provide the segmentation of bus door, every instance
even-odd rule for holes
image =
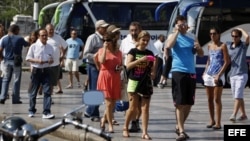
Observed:
[[[199,25],[200,21],[200,17],[202,14],[205,8],[205,6],[208,6],[209,4],[209,0],[204,1],[191,3],[182,9],[181,14],[182,15],[186,17],[187,17],[187,21],[189,29],[188,28],[188,32],[190,32],[196,35],[196,37],[198,37]],[[202,76],[206,65],[207,59],[207,55],[206,57],[202,57],[196,56],[195,60],[196,64],[196,67],[197,83],[201,83],[202,85],[203,81]]]
[[[204,7],[208,5],[210,1],[211,0],[188,0],[190,1],[185,0],[181,0],[176,6],[173,12],[172,13],[171,18],[169,22],[169,27],[167,35],[169,35],[172,31],[175,25],[175,20],[178,15],[182,15],[186,17],[189,28],[189,32],[196,34],[198,30],[197,31],[198,26],[197,25],[199,22],[199,16],[203,11]],[[198,83],[202,83],[202,74],[204,70],[204,68],[206,64],[206,59],[197,56],[195,59],[196,64],[197,81]]]
[[[89,16],[88,12],[84,6],[80,3],[75,3],[72,8],[72,10],[67,21],[67,27],[66,25],[67,30],[66,37],[69,38],[70,36],[70,32],[73,28],[74,29],[77,31],[78,37],[82,39],[85,42],[88,36],[93,33],[95,32],[95,28],[94,23],[90,16]]]
[[[55,27],[55,32],[62,36],[65,39],[69,38],[71,29],[73,29],[77,30],[78,36],[80,38],[85,42],[87,38],[90,34],[94,33],[95,31],[94,22],[95,24],[96,20],[88,5],[88,2],[64,1],[57,8],[52,21]]]

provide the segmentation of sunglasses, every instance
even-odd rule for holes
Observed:
[[[103,39],[103,42],[106,42],[104,41],[108,42],[112,42],[112,39]]]
[[[236,38],[240,37],[236,35],[231,35],[231,37]]]
[[[38,35],[42,37],[47,37],[49,35]]]
[[[212,32],[211,31],[210,35],[216,35],[218,33]]]

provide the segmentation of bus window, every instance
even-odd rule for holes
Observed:
[[[102,0],[98,1],[94,1],[88,2],[89,1],[79,2],[75,2],[73,1],[68,3],[66,2],[57,8],[62,10],[55,12],[55,13],[51,22],[56,24],[55,31],[66,39],[69,35],[70,29],[75,28],[84,42],[88,36],[95,31],[94,22],[101,19],[105,20],[107,23],[114,24],[117,26],[122,28],[121,33],[121,39],[128,34],[128,29],[127,31],[129,25],[132,21],[136,21],[140,22],[144,30],[148,30],[151,35],[151,40],[156,40],[159,34],[165,34],[168,28],[168,22],[170,19],[171,14],[175,6],[174,5],[163,7],[165,8],[160,9],[159,16],[159,20],[157,21],[154,20],[154,15],[155,11],[159,5],[161,5],[164,0],[160,1],[149,0],[145,2],[127,0],[115,1],[114,2]]]
[[[202,46],[209,42],[210,40],[208,33],[209,33],[209,27],[213,26],[217,26],[220,28],[222,33],[223,33],[232,28],[239,25],[243,24],[250,23],[250,18],[246,15],[249,15],[250,13],[250,7],[248,8],[222,8],[224,9],[218,8],[205,8],[201,19],[198,38]],[[227,39],[230,41],[231,39],[232,38]]]
[[[167,26],[172,12],[174,8],[174,6],[163,8],[161,11],[160,16],[160,20],[159,22],[155,22],[154,18],[154,14],[155,10],[160,3],[146,3],[142,5],[141,3],[93,3],[88,6],[90,6],[92,11],[96,18],[97,19],[104,19],[106,22],[114,24],[123,29],[127,29],[129,24],[133,21],[137,21],[141,23],[143,28],[147,30],[167,30],[168,26]]]
[[[126,4],[122,3],[124,4],[118,3],[120,4],[112,3],[93,3],[95,4],[90,4],[91,8],[91,9],[97,20],[102,19],[104,19],[106,22],[111,23],[123,28],[127,26],[130,23],[131,19],[131,9],[130,5]]]

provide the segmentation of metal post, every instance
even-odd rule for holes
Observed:
[[[35,25],[35,29],[36,29],[40,28],[38,26],[38,19],[39,7],[39,3],[38,5],[39,0],[34,0],[33,14],[33,18]]]

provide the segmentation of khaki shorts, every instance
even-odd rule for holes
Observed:
[[[66,59],[65,64],[65,70],[68,71],[78,71],[78,66],[77,59]]]

